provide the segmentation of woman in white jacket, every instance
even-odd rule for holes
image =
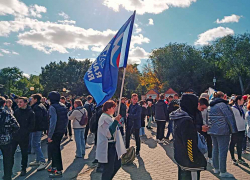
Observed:
[[[112,117],[115,111],[116,105],[114,101],[110,100],[106,102],[105,102],[103,106],[103,113],[100,118],[98,124],[97,140],[96,159],[97,159],[99,163],[103,163],[104,165],[104,169],[102,175],[102,180],[109,180],[113,179],[113,178],[118,170],[119,170],[121,166],[121,162],[120,157],[121,159],[122,154],[126,153],[126,151],[120,130],[118,126],[119,121],[120,122],[121,117],[119,114],[114,120],[113,117]]]
[[[233,164],[237,165],[238,163],[242,164],[246,164],[246,163],[242,158],[242,145],[243,139],[245,135],[245,114],[243,109],[242,106],[244,102],[244,100],[242,96],[240,95],[236,97],[235,102],[235,103],[232,107],[232,108],[235,118],[238,131],[237,133],[232,134],[231,139],[230,146],[229,148]],[[234,152],[234,148],[237,143],[237,147],[238,161],[235,159]]]
[[[80,124],[81,119],[83,115],[86,115],[87,117],[87,110],[84,108],[81,100],[78,99],[74,101],[74,107],[76,108],[68,113],[68,118],[69,120],[73,120],[73,124],[74,134],[76,145],[76,158],[80,158],[84,157],[85,153],[85,140],[84,136],[86,125],[82,126]]]

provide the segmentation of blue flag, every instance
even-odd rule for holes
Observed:
[[[135,12],[126,22],[112,39],[97,58],[91,66],[86,73],[84,77],[84,81],[89,91],[94,98],[97,104],[97,106],[101,105],[111,98],[114,94],[116,90],[118,78],[118,72],[120,67],[127,67],[127,62],[130,44],[135,16]]]

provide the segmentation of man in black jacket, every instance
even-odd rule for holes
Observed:
[[[3,155],[4,175],[3,179],[6,180],[11,180],[12,170],[12,157],[13,159],[12,152],[12,147],[11,143],[13,134],[15,132],[19,129],[19,125],[16,120],[15,117],[6,110],[5,111],[4,107],[6,103],[6,99],[5,98],[0,96],[0,150],[1,150]]]
[[[183,94],[180,103],[180,108],[170,114],[170,119],[174,121],[174,157],[178,165],[178,180],[191,180],[194,176],[198,180],[200,179],[200,171],[206,169],[207,163],[205,158],[198,148],[198,137],[196,128],[194,123],[194,119],[197,111],[198,101],[198,97],[192,94]]]
[[[201,112],[208,108],[209,105],[207,99],[203,98],[200,98],[198,102],[198,104],[196,116],[194,122],[195,125],[198,132],[201,133],[203,132],[207,132],[209,128],[208,127],[207,125],[204,125],[203,120],[202,114]]]
[[[138,103],[138,95],[134,93],[133,92],[131,100],[132,104],[129,107],[128,113],[127,116],[126,136],[126,148],[129,148],[130,146],[130,138],[132,133],[134,133],[135,138],[136,142],[136,155],[139,156],[140,154],[140,139],[139,134],[141,126],[141,115],[142,109],[140,105]]]
[[[62,173],[63,167],[61,153],[60,144],[63,136],[66,130],[68,123],[68,118],[67,113],[68,113],[67,109],[65,105],[61,103],[59,103],[60,99],[60,95],[57,91],[53,91],[49,93],[49,97],[51,104],[50,108],[49,109],[50,123],[48,135],[49,150],[52,156],[52,167],[47,170],[53,174],[48,175],[51,178],[57,178],[62,177]]]
[[[123,137],[124,135],[124,123],[126,125],[127,124],[126,119],[127,108],[125,102],[125,97],[122,97],[121,100],[120,114],[122,118],[121,117],[121,121],[120,119],[121,126],[119,127]]]
[[[166,122],[169,118],[167,117],[169,117],[167,109],[167,106],[165,102],[164,103],[164,98],[165,98],[164,94],[162,94],[160,95],[160,99],[155,105],[155,119],[157,123],[157,134],[156,138],[158,142],[159,143],[163,143],[162,138],[163,140],[165,127]]]
[[[31,106],[35,114],[35,118],[36,122],[35,123],[35,127],[32,133],[32,136],[31,143],[36,155],[36,161],[30,163],[29,165],[32,166],[40,166],[36,169],[39,171],[40,170],[46,169],[45,168],[47,165],[41,147],[41,140],[43,131],[47,130],[48,128],[48,113],[46,108],[41,102],[42,97],[41,94],[33,94],[31,98]]]
[[[21,166],[22,168],[20,176],[24,176],[26,175],[26,171],[28,160],[28,155],[29,137],[30,133],[34,130],[35,126],[35,114],[34,112],[28,104],[28,99],[25,97],[20,97],[18,100],[18,108],[14,113],[15,118],[16,118],[18,123],[20,124],[20,128],[18,132],[13,135],[12,147],[13,149],[12,156],[13,154],[13,166],[14,164],[14,157],[15,151],[18,145],[20,146],[21,150],[22,157]]]
[[[68,127],[67,129],[66,127],[65,138],[66,140],[68,137],[68,135],[67,135],[69,132],[69,140],[72,141],[73,141],[72,138],[72,132],[71,121],[70,119],[68,123]],[[63,96],[60,97],[60,102],[63,103],[67,108],[69,113],[70,109],[71,111],[72,109],[70,102],[67,102],[65,97]],[[68,129],[68,132],[67,130]]]

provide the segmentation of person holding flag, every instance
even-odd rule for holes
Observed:
[[[120,110],[122,94],[129,51],[130,43],[132,34],[135,15],[135,11],[133,14],[125,23],[104,49],[91,66],[86,73],[84,77],[84,81],[87,88],[95,100],[97,105],[96,107],[103,105],[103,109],[104,113],[100,118],[98,123],[97,140],[98,138],[96,154],[96,158],[99,162],[104,164],[104,170],[102,176],[102,180],[111,180],[119,169],[121,165],[120,159],[122,155],[126,153],[123,140],[118,127],[117,126],[120,120]],[[122,83],[119,103],[118,110],[118,116],[114,121],[112,118],[116,105],[113,101],[107,101],[112,98],[116,90],[118,78],[118,74],[119,68],[124,68],[123,73],[123,78]],[[102,151],[106,148],[105,152]]]

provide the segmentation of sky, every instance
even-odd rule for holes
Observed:
[[[67,61],[69,57],[74,58],[80,61],[89,58],[93,60],[96,58],[119,29],[132,14],[136,9],[136,15],[129,56],[129,63],[138,63],[140,71],[145,64],[152,50],[163,47],[169,43],[185,43],[198,47],[210,44],[216,39],[227,35],[240,34],[248,32],[250,25],[250,0],[42,0],[0,0],[0,68],[17,66],[26,75],[42,73],[40,68],[51,62]]]

